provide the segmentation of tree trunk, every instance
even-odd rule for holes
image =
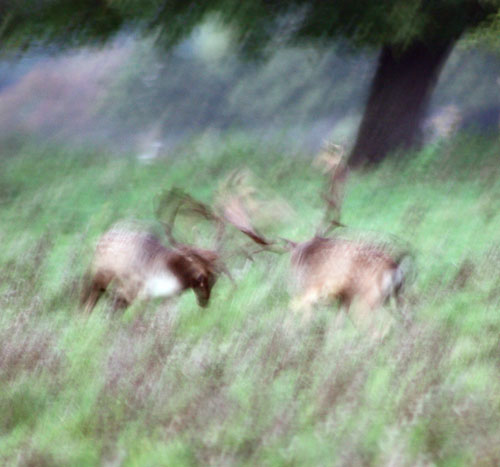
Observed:
[[[358,133],[356,142],[349,159],[350,165],[355,167],[368,163],[378,163],[390,152],[397,149],[404,149],[420,144],[421,126],[429,100],[442,67],[451,51],[453,42],[449,42],[431,47],[418,42],[399,54],[392,46],[384,46],[380,54],[376,72],[372,83],[368,100]]]

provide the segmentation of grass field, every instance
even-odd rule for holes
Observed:
[[[299,240],[311,237],[324,211],[319,194],[325,180],[306,154],[284,154],[237,135],[212,143],[202,139],[192,140],[170,155],[143,166],[135,158],[87,150],[26,143],[20,147],[3,144],[0,162],[0,463],[4,465],[105,465],[109,466],[252,465],[499,465],[500,453],[500,141],[461,137],[384,164],[372,172],[354,174],[349,180],[342,220],[354,230],[394,234],[413,247],[418,273],[405,295],[414,321],[410,327],[396,326],[382,343],[373,342],[346,321],[341,327],[332,327],[337,309],[319,307],[313,322],[290,333],[283,323],[289,314],[285,274],[288,257],[264,252],[250,265],[235,257],[229,264],[239,283],[235,289],[225,277],[217,282],[209,309],[199,309],[192,292],[170,302],[137,303],[123,313],[113,313],[104,299],[89,318],[78,309],[79,288],[97,236],[115,221],[122,219],[154,220],[154,198],[164,189],[176,184],[208,203],[220,181],[234,168],[249,166],[269,190],[287,200],[295,211],[291,220],[276,227],[277,234]]]

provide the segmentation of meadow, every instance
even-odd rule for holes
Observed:
[[[410,245],[415,256],[417,274],[404,293],[412,325],[396,325],[382,343],[368,339],[347,320],[340,326],[331,326],[338,311],[335,307],[319,307],[312,322],[290,333],[284,322],[290,314],[286,275],[288,256],[262,252],[250,263],[236,256],[228,263],[238,287],[222,276],[215,286],[209,308],[199,309],[192,292],[167,302],[136,303],[124,312],[114,312],[104,299],[88,317],[78,307],[80,286],[99,234],[119,219],[136,219],[154,223],[154,201],[162,190],[178,185],[199,199],[209,203],[218,184],[232,169],[248,166],[271,192],[287,200],[295,213],[276,227],[276,234],[298,240],[312,236],[325,208],[320,196],[325,177],[311,165],[312,154],[284,152],[272,144],[262,145],[240,134],[217,139],[195,138],[146,165],[133,155],[118,155],[101,150],[31,142],[1,145],[0,171],[0,463],[4,465],[59,466],[304,465],[499,465],[500,457],[500,140],[464,136],[427,146],[416,153],[402,154],[372,170],[354,173],[349,179],[341,219],[354,231],[394,235]]]

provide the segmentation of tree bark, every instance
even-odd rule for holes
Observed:
[[[394,47],[384,46],[380,54],[376,72],[371,86],[370,93],[354,147],[349,158],[349,164],[353,167],[381,162],[388,153],[397,149],[406,149],[420,144],[421,126],[429,100],[442,67],[451,51],[454,41],[430,46],[420,43],[414,44],[399,54]]]

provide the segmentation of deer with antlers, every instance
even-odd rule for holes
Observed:
[[[385,303],[391,296],[399,300],[399,293],[406,278],[407,266],[405,259],[408,255],[406,251],[397,253],[388,244],[384,245],[358,238],[350,238],[339,235],[326,235],[334,228],[343,226],[339,220],[344,188],[348,174],[348,170],[342,159],[343,149],[339,146],[333,145],[321,153],[314,164],[323,167],[329,179],[323,197],[326,203],[326,213],[315,235],[307,241],[299,242],[283,239],[284,245],[280,251],[290,251],[290,265],[292,293],[294,297],[291,303],[291,309],[302,314],[302,321],[309,320],[314,306],[322,302],[339,302],[346,312],[354,309],[355,321],[362,325],[370,321],[374,311]],[[238,228],[262,247],[260,251],[271,250],[278,253],[280,249],[278,242],[267,239],[253,229],[248,213],[244,208],[241,197],[233,196],[226,199],[227,221],[235,225],[231,212],[238,212]]]
[[[291,269],[295,294],[291,310],[302,312],[304,321],[310,318],[314,305],[323,302],[338,301],[347,313],[353,306],[358,320],[371,320],[370,314],[385,303],[391,296],[397,299],[405,278],[405,267],[403,263],[403,256],[392,255],[385,247],[372,243],[335,236],[329,237],[316,236],[309,240],[299,243],[289,242],[291,253]]]
[[[170,297],[178,295],[191,288],[196,295],[199,306],[204,307],[208,305],[212,289],[220,273],[224,273],[231,277],[219,254],[224,227],[222,221],[207,206],[196,201],[186,194],[174,189],[167,193],[158,207],[157,216],[164,207],[168,209],[167,219],[164,223],[165,231],[171,246],[166,248],[157,237],[148,232],[115,226],[101,236],[97,244],[90,274],[90,279],[82,294],[82,302],[87,312],[91,312],[104,292],[112,285],[116,293],[118,306],[125,307],[137,299],[147,299],[155,297]],[[183,209],[202,216],[217,223],[217,231],[216,248],[209,250],[178,242],[173,236],[173,226],[176,215]]]

